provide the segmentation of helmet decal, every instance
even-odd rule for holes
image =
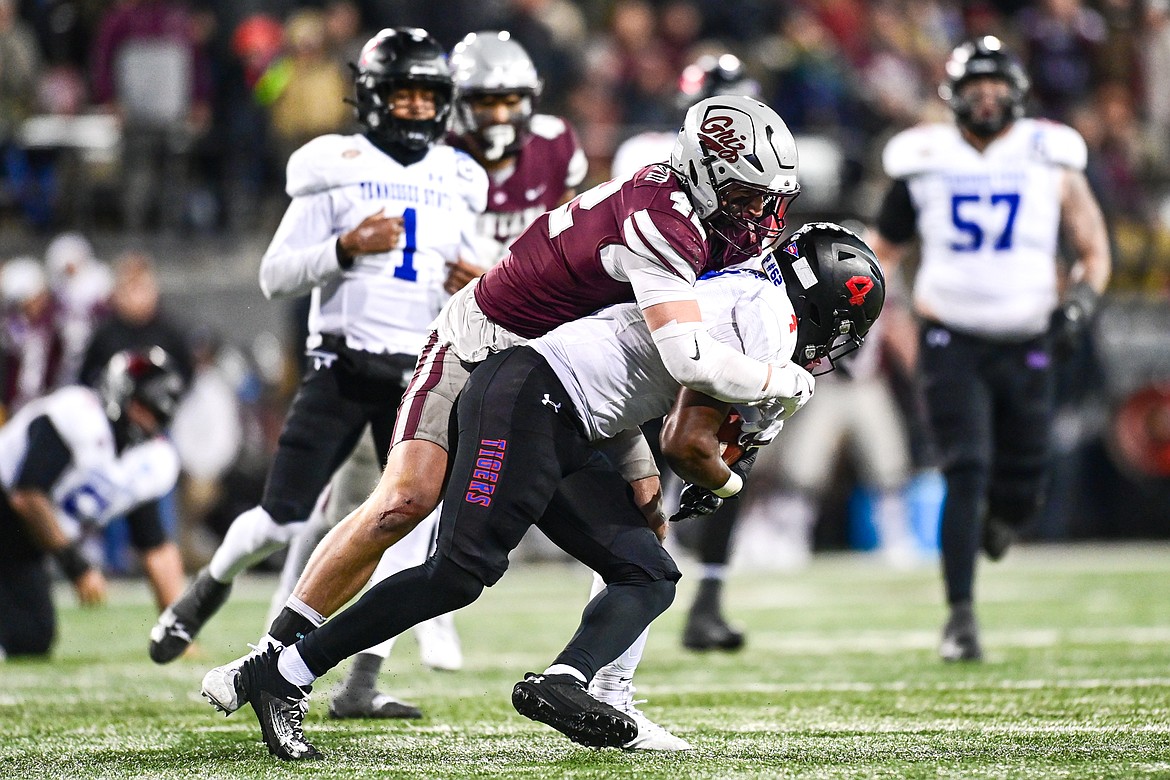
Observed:
[[[860,306],[864,304],[866,295],[874,288],[874,283],[871,278],[864,276],[855,276],[846,281],[845,285],[851,294],[849,301],[853,306]]]
[[[747,148],[748,136],[734,127],[734,117],[727,115],[716,114],[708,116],[699,127],[699,138],[717,157],[725,162],[734,163],[739,160],[740,154]]]

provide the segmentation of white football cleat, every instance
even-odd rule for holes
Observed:
[[[458,671],[464,666],[460,640],[454,624],[452,613],[447,613],[416,625],[413,630],[418,643],[420,658],[423,664],[432,669],[442,671]]]
[[[229,715],[239,709],[247,702],[239,688],[240,671],[248,659],[264,652],[270,647],[277,645],[274,639],[266,635],[258,645],[249,644],[250,652],[228,663],[209,670],[202,679],[201,693],[215,709]]]
[[[616,680],[604,679],[599,675],[594,678],[589,687],[590,694],[628,716],[636,723],[638,731],[635,738],[620,747],[625,751],[651,751],[672,752],[693,750],[693,746],[685,740],[671,733],[665,728],[649,719],[637,706],[646,700],[634,700],[633,695],[635,691],[631,677]]]

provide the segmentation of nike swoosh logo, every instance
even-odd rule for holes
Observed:
[[[697,336],[694,337],[695,349],[695,354],[689,357],[693,360],[697,362],[700,358],[700,350],[699,346],[697,342]]]

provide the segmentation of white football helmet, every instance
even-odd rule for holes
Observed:
[[[735,243],[730,234],[745,231],[766,247],[783,233],[784,214],[794,198],[799,194],[797,149],[793,136],[777,113],[757,99],[741,95],[718,95],[700,101],[688,110],[670,158],[670,165],[681,177],[693,207],[701,220],[731,243]],[[762,197],[762,214],[746,206],[755,198]]]
[[[457,93],[457,105],[455,117],[455,130],[462,135],[470,135],[484,151],[487,158],[494,160],[518,150],[527,136],[536,98],[540,95],[542,83],[531,59],[523,47],[506,32],[485,31],[468,34],[452,51],[450,61]],[[492,95],[499,96],[516,95],[520,100],[509,111],[508,121],[501,124],[495,119],[477,112],[473,103],[476,98]]]

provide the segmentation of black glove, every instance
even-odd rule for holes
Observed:
[[[1091,321],[1097,307],[1099,296],[1088,284],[1082,282],[1075,285],[1068,290],[1064,300],[1051,316],[1049,326],[1052,352],[1059,359],[1065,359],[1076,352]]]
[[[679,510],[669,518],[670,522],[691,520],[713,514],[723,505],[725,499],[715,495],[710,489],[687,483],[681,492]],[[758,452],[757,447],[749,450],[734,464],[730,465],[730,470],[739,475],[746,485],[747,478],[754,465]],[[742,492],[742,487],[740,492],[726,500],[735,500]]]

